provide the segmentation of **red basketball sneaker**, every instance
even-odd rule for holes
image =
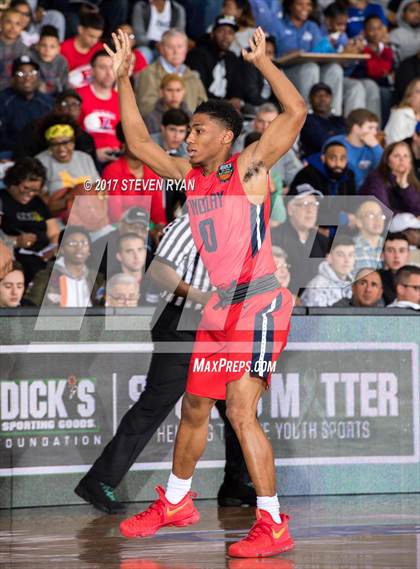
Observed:
[[[148,509],[125,520],[120,525],[120,532],[127,538],[152,536],[156,531],[165,526],[175,526],[179,527],[191,525],[199,521],[200,515],[194,506],[192,499],[196,494],[190,491],[186,495],[181,501],[176,504],[172,504],[166,499],[164,489],[158,486],[156,489],[159,497],[156,501],[151,504]]]
[[[281,520],[280,524],[275,523],[269,513],[263,510],[256,509],[257,520],[251,528],[247,537],[231,545],[228,550],[228,554],[232,557],[269,557],[293,549],[294,543],[288,531],[288,521],[289,517],[285,514],[280,514]]]

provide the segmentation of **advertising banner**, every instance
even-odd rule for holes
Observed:
[[[405,343],[303,343],[291,342],[277,363],[270,387],[260,401],[258,411],[259,419],[273,446],[277,465],[386,463],[419,463],[419,382],[417,345]],[[145,385],[152,345],[120,343],[86,344],[68,343],[51,345],[3,346],[0,382],[0,476],[79,472],[84,472],[92,464],[115,431],[122,416],[139,397]],[[180,416],[180,401],[157,431],[133,468],[139,470],[168,469]],[[203,468],[221,467],[224,462],[223,422],[214,408],[210,421],[207,449],[199,465]]]

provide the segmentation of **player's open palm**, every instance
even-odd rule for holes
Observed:
[[[260,58],[266,56],[266,48],[265,35],[261,27],[258,27],[255,31],[253,35],[249,40],[249,50],[242,49],[242,54],[245,61],[253,64],[257,63]]]
[[[132,54],[128,36],[124,31],[118,29],[118,34],[112,32],[112,36],[115,48],[115,53],[107,44],[103,44],[105,49],[112,59],[114,73],[116,78],[118,78],[129,75],[130,67],[132,59]]]

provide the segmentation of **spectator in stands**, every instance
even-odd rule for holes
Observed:
[[[367,17],[364,23],[364,34],[366,43],[362,53],[369,55],[370,59],[360,62],[353,71],[352,77],[359,79],[364,85],[366,90],[370,91],[374,91],[377,96],[374,100],[371,98],[369,109],[375,113],[380,118],[380,124],[382,124],[382,111],[385,117],[389,117],[389,112],[392,102],[393,95],[390,88],[393,83],[393,53],[391,48],[385,44],[387,37],[387,29],[381,19],[375,15]]]
[[[284,0],[283,5],[284,15],[282,19],[275,18],[270,28],[265,30],[275,36],[279,56],[298,50],[306,52],[314,51],[314,47],[322,37],[322,33],[318,25],[310,19],[315,3],[311,0]],[[309,102],[309,93],[312,86],[321,81],[326,83],[331,87],[333,94],[333,106],[337,113],[341,113],[343,102],[343,69],[338,63],[319,65],[313,62],[284,67],[284,72],[295,85],[306,101]]]
[[[20,263],[14,262],[11,269],[0,281],[0,308],[14,308],[19,307],[25,290],[25,282],[23,270]]]
[[[0,43],[0,90],[6,89],[9,85],[12,74],[12,63],[23,55],[28,54],[28,49],[21,40],[21,33],[23,28],[22,23],[22,19],[19,13],[15,10],[11,9],[7,9],[2,13],[1,18]]]
[[[150,134],[160,132],[162,122],[162,118],[165,112],[171,109],[182,109],[190,118],[191,114],[184,100],[185,96],[185,88],[183,78],[175,74],[167,74],[162,78],[161,85],[161,97],[156,103],[153,111],[144,118],[144,121]]]
[[[276,270],[274,274],[281,286],[286,288],[289,286],[291,277],[290,274],[290,266],[287,262],[288,255],[281,247],[277,246],[272,247],[273,258],[276,266]]]
[[[64,90],[67,84],[68,78],[68,66],[67,61],[60,53],[60,46],[57,29],[52,26],[44,26],[41,31],[39,40],[31,52],[31,56],[38,64],[40,68],[40,76],[42,83],[42,91],[53,95]]]
[[[381,5],[371,2],[368,0],[348,0],[349,7],[348,10],[348,14],[347,35],[351,38],[355,37],[363,33],[363,27],[366,19],[372,16],[376,16],[382,21],[385,26],[387,26],[388,22],[383,9]]]
[[[319,199],[323,195],[318,190],[304,186],[298,195],[291,198],[287,201],[288,220],[271,230],[273,245],[279,246],[287,253],[290,266],[291,281],[289,288],[296,295],[317,273],[319,264],[328,251],[328,239],[317,230],[317,221],[318,209],[320,204]]]
[[[347,10],[344,4],[338,2],[334,2],[326,7],[324,11],[325,26],[322,29],[324,34],[320,41],[315,45],[312,51],[322,53],[336,53],[353,55],[357,55],[362,53],[365,47],[363,38],[359,36],[350,40],[345,32],[348,20]],[[369,80],[362,81],[355,79],[350,76],[355,67],[355,64],[346,64],[344,68],[343,88],[344,94],[344,103],[343,114],[346,116],[352,111],[358,108],[366,108],[380,115],[381,110],[380,105],[380,95],[379,88],[373,81]],[[342,109],[334,109],[339,113]]]
[[[332,141],[325,144],[321,154],[317,154],[313,155],[308,158],[308,165],[303,168],[295,177],[290,187],[289,195],[295,195],[300,192],[297,188],[303,185],[308,184],[321,192],[325,196],[354,196],[356,192],[355,179],[353,171],[348,166],[347,150],[343,143],[336,141]],[[346,204],[347,210],[343,209],[343,204],[339,203],[335,205],[336,200],[332,201],[330,200],[326,203],[321,204],[321,209],[322,215],[326,217],[328,225],[332,226],[340,224],[340,213],[344,211],[353,215],[353,205],[350,201]],[[342,217],[341,224],[345,221]],[[350,221],[345,217],[346,222]]]
[[[416,129],[412,137],[410,137],[404,140],[409,146],[412,154],[414,169],[418,180],[420,180],[420,121],[418,121],[416,125]]]
[[[124,134],[120,122],[115,130],[122,147],[122,156],[105,167],[102,174],[102,179],[108,182],[108,212],[111,222],[118,222],[125,211],[133,207],[140,207],[148,211],[152,222],[157,225],[167,223],[164,205],[163,191],[156,191],[157,183],[161,180],[159,176],[134,156],[126,146]]]
[[[136,278],[131,275],[122,273],[116,274],[107,281],[106,288],[105,306],[114,308],[135,307],[137,306],[140,298],[140,289]]]
[[[79,118],[81,113],[82,99],[79,93],[73,89],[66,89],[57,95],[54,110],[55,112],[63,114],[70,114],[75,121],[79,122]],[[80,128],[80,133],[76,140],[76,149],[88,153],[96,163],[96,151],[94,139],[86,130]]]
[[[388,233],[384,243],[384,247],[382,256],[383,262],[383,268],[379,270],[383,285],[383,296],[386,304],[389,304],[395,300],[396,296],[396,292],[394,278],[397,270],[404,266],[409,264],[409,242],[406,236],[402,233]]]
[[[396,294],[396,299],[387,307],[406,308],[410,308],[416,310],[420,310],[420,269],[418,266],[410,265],[406,265],[398,270],[395,276]]]
[[[389,227],[389,233],[401,233],[408,239],[409,245],[409,262],[406,264],[415,264],[420,265],[420,219],[409,213],[401,213],[394,216]]]
[[[398,62],[400,62],[412,56],[415,56],[419,48],[420,42],[420,4],[419,0],[403,0],[399,6],[396,16],[398,27],[390,32],[390,41]]]
[[[69,85],[75,88],[79,88],[87,85],[91,78],[91,64],[93,56],[104,48],[100,42],[104,28],[104,20],[100,13],[93,12],[84,14],[80,18],[80,23],[77,29],[78,32],[76,36],[65,40],[61,46],[61,54],[66,58],[69,68]]]
[[[142,70],[146,68],[148,64],[147,61],[139,49],[136,49],[136,38],[133,27],[129,24],[124,24],[115,29],[114,32],[117,33],[118,29],[120,29],[127,34],[129,39],[132,52],[134,56],[134,60],[132,73],[135,79],[137,79],[138,75]]]
[[[187,149],[185,141],[187,134],[190,121],[190,117],[183,109],[172,109],[165,112],[163,116],[160,132],[152,135],[152,138],[169,154],[173,156],[184,157],[188,156]]]
[[[382,297],[383,291],[382,283],[380,274],[372,268],[363,268],[357,272],[355,280],[352,285],[352,291],[351,298],[344,297],[333,305],[335,307],[365,307],[363,308],[381,307],[385,305]]]
[[[89,234],[83,226],[72,226],[61,232],[59,256],[55,262],[51,262],[47,267],[36,275],[25,297],[25,301],[36,306],[58,306],[64,308],[82,308],[101,304],[104,296],[104,279],[100,273],[96,274],[87,267],[86,262],[90,254],[91,242]]]
[[[375,200],[368,200],[358,207],[356,214],[356,225],[359,231],[354,239],[355,245],[356,259],[355,272],[362,268],[369,267],[376,269],[380,263],[384,240],[382,236],[384,229],[386,217],[379,203]]]
[[[53,103],[52,97],[39,91],[39,65],[31,59],[28,55],[24,55],[13,62],[12,71],[13,77],[11,82],[11,86],[0,93],[0,150],[4,150],[8,151],[13,150],[19,139],[21,132],[27,124],[34,120],[42,117],[52,109]]]
[[[415,173],[411,151],[409,146],[404,142],[395,142],[386,147],[378,168],[368,175],[360,189],[361,194],[374,196],[395,213],[406,212],[412,213],[417,216],[420,216],[420,182],[417,178]]]
[[[229,16],[235,18],[239,28],[231,45],[230,49],[240,58],[242,49],[247,49],[249,46],[249,40],[251,39],[256,27],[255,19],[250,5],[248,0],[224,0],[221,13],[225,16]],[[261,104],[265,101],[261,101],[260,103],[254,103],[257,104]],[[275,39],[274,41],[274,53],[275,51]]]
[[[21,16],[22,28],[21,38],[24,44],[29,48],[39,40],[39,35],[36,30],[31,24],[32,24],[33,15],[31,7],[26,0],[11,0],[9,7],[12,9],[17,11]]]
[[[405,91],[410,82],[420,76],[420,48],[416,54],[404,60],[399,66],[396,71],[395,76],[395,96],[397,101],[400,101],[404,97]]]
[[[301,296],[301,305],[311,307],[322,307],[331,306],[343,298],[351,298],[351,292],[352,274],[355,262],[355,246],[350,236],[343,236],[334,238],[330,251],[327,256],[325,261],[321,262],[318,269],[318,273],[308,284]]]
[[[255,66],[244,61],[244,83],[246,87],[244,94],[244,101],[254,106],[259,106],[267,103],[271,103],[277,105],[277,100],[269,84]],[[266,54],[275,64],[276,50],[276,45],[274,36],[268,36],[266,39]]]
[[[132,16],[132,22],[135,33],[137,43],[149,63],[154,57],[156,44],[160,42],[164,33],[171,29],[175,28],[185,33],[186,23],[186,17],[184,8],[177,2],[173,0],[152,0],[148,2],[143,0],[138,2],[134,5]]]
[[[235,19],[226,16],[218,16],[209,35],[204,36],[189,53],[186,61],[190,67],[198,72],[209,97],[219,99],[226,99],[234,105],[237,110],[241,108],[243,93],[242,83],[243,65],[241,60],[229,49],[234,39],[238,26]]]
[[[22,24],[24,29],[22,33],[22,41],[29,47],[38,41],[39,37],[39,33],[43,26],[49,25],[53,26],[58,30],[60,42],[64,41],[65,29],[65,19],[59,8],[53,0],[12,0],[9,6],[20,13],[22,20]]]
[[[92,254],[89,263],[93,268],[99,266],[99,271],[104,275],[113,275],[120,272],[121,268],[116,256],[118,249],[119,238],[123,235],[133,233],[139,236],[146,244],[146,268],[153,258],[154,243],[148,234],[149,228],[149,215],[147,211],[138,207],[132,207],[124,212],[118,224],[117,228],[105,236],[97,240],[93,243]],[[107,255],[103,254],[107,246]]]
[[[77,90],[82,99],[81,113],[79,119],[80,124],[94,139],[98,161],[103,164],[117,159],[120,154],[120,143],[116,135],[116,127],[120,119],[118,96],[114,89],[115,77],[112,64],[112,60],[105,50],[100,50],[95,53],[91,60],[92,72],[91,83]]]
[[[92,158],[87,154],[75,149],[75,142],[79,129],[78,125],[70,117],[66,120],[62,115],[50,115],[43,125],[43,134],[49,148],[36,156],[46,168],[46,199],[53,216],[59,216],[66,221],[75,193],[75,189],[89,179],[94,189],[100,178]]]
[[[239,152],[243,149],[245,138],[252,134],[263,134],[273,120],[278,116],[279,112],[278,108],[273,103],[265,103],[258,108],[254,121],[250,124],[251,132],[246,131],[239,136],[233,147],[233,152]],[[279,178],[284,186],[283,193],[287,193],[288,187],[297,173],[303,168],[303,163],[300,161],[294,148],[292,148],[270,169],[273,179]],[[259,137],[254,136],[254,143]],[[276,185],[278,184],[276,180]]]
[[[368,174],[377,167],[380,161],[383,151],[377,137],[378,131],[378,117],[373,113],[365,109],[356,109],[350,113],[346,120],[346,125],[347,135],[336,135],[327,141],[337,141],[341,142],[346,146],[349,166],[355,172],[356,188],[358,189]]]
[[[140,289],[146,262],[146,254],[147,254],[145,242],[141,237],[134,233],[129,233],[120,236],[118,241],[116,257],[118,262],[120,263],[120,272],[134,277]]]
[[[107,208],[107,196],[104,192],[98,191],[87,192],[82,190],[81,195],[76,195],[68,217],[67,226],[74,225],[81,225],[89,232],[91,240],[93,244],[99,239],[113,232],[114,228],[110,223]]]
[[[402,100],[398,106],[391,111],[391,115],[385,129],[385,136],[387,144],[404,140],[405,138],[413,136],[416,129],[416,125],[420,118],[420,75],[419,78],[413,79],[407,86]]]
[[[167,73],[174,73],[183,77],[185,89],[185,102],[191,112],[194,112],[196,108],[199,104],[207,99],[206,91],[197,73],[189,68],[185,63],[188,46],[188,39],[185,33],[175,29],[171,29],[162,35],[162,39],[159,45],[160,57],[153,63],[146,68],[139,76],[136,97],[139,109],[142,115],[146,116],[151,112],[160,96],[160,87],[162,79]]]
[[[300,143],[303,154],[307,157],[312,154],[320,152],[326,140],[332,136],[345,133],[346,124],[344,117],[332,114],[332,91],[328,84],[322,83],[318,83],[313,85],[310,91],[309,97],[312,113],[308,114],[304,125],[300,134]]]
[[[6,191],[2,192],[2,207],[4,214],[2,218],[2,228],[5,233],[13,238],[15,242],[15,257],[22,265],[24,269],[26,282],[30,282],[35,274],[40,270],[44,268],[46,263],[55,253],[59,235],[59,229],[56,221],[40,196],[45,180],[46,174],[44,166],[37,160],[33,158],[23,158],[7,170],[4,180]]]

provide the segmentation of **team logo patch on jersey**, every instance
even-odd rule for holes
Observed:
[[[226,164],[222,164],[218,169],[217,175],[218,179],[222,182],[226,182],[232,177],[234,169],[234,167],[232,163],[228,163]]]

